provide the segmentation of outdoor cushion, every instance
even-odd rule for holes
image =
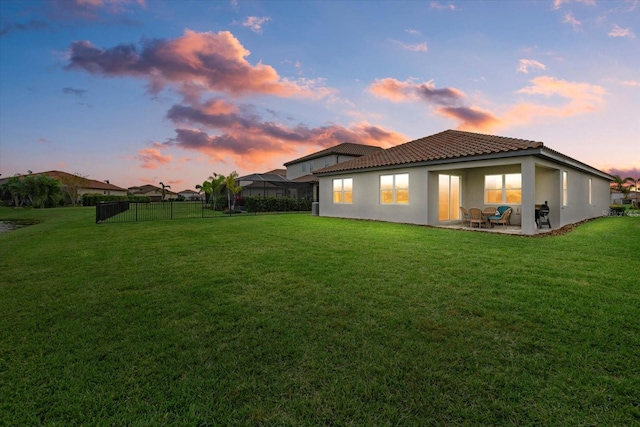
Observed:
[[[497,210],[499,215],[497,216],[502,216],[502,215],[506,210],[510,209],[510,206],[500,206],[496,208],[498,209]]]
[[[490,218],[488,219],[499,220],[501,217],[501,215],[493,215],[488,217]]]

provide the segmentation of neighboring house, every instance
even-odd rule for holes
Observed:
[[[372,153],[383,150],[381,147],[353,143],[345,142],[334,146],[288,162],[283,165],[286,167],[286,178],[292,182],[299,184],[298,197],[309,197],[316,201],[318,200],[318,181],[317,177],[313,175],[314,171],[341,163]]]
[[[237,195],[244,197],[253,197],[257,196],[266,197],[280,197],[291,196],[294,192],[292,189],[296,186],[286,179],[286,169],[276,169],[263,173],[257,173],[240,177],[235,181],[242,187],[242,191]]]
[[[609,188],[612,179],[610,175],[547,147],[541,142],[452,130],[439,133],[314,171],[319,181],[319,211],[322,216],[366,219],[429,225],[446,225],[460,222],[460,206],[481,208],[507,205],[513,208],[511,224],[520,225],[522,234],[536,234],[535,206],[549,201],[551,225],[556,228],[586,219],[606,215],[610,201]]]
[[[158,202],[162,201],[162,188],[151,185],[145,185],[143,186],[128,187],[128,191],[135,196],[144,196],[149,197],[152,202]],[[165,195],[164,200],[168,200],[177,198],[178,194],[169,190],[165,189]]]
[[[318,179],[312,174],[314,170],[344,162],[374,152],[382,150],[383,148],[367,145],[345,142],[291,161],[284,164],[287,169],[278,169],[264,173],[257,173],[240,177],[236,180],[243,190],[239,195],[244,196],[283,197],[307,198],[318,201]]]
[[[611,204],[621,205],[623,204],[625,199],[625,195],[621,192],[613,190],[611,190]]]
[[[127,189],[111,184],[107,181],[99,181],[72,174],[65,172],[53,170],[39,173],[35,173],[32,175],[45,175],[60,182],[62,189],[66,192],[65,187],[67,184],[77,186],[77,195],[80,202],[84,194],[96,194],[120,196],[127,196]]]
[[[634,185],[630,186],[628,194],[625,194],[612,188],[611,191],[611,204],[622,205],[631,205],[635,207],[639,207],[640,198],[640,194],[635,187]]]
[[[196,201],[200,200],[200,194],[193,190],[188,189],[178,192],[178,196],[182,196],[185,200],[190,201]]]

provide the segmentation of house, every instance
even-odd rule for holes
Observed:
[[[382,150],[382,147],[346,142],[337,145],[305,156],[288,162],[283,165],[286,167],[286,178],[291,181],[300,184],[301,191],[299,191],[298,197],[309,197],[316,201],[318,200],[318,178],[313,174],[314,170],[332,166],[369,154]]]
[[[129,187],[128,192],[135,196],[142,196],[149,197],[152,202],[159,202],[163,200],[162,194],[162,189],[159,187],[147,184],[148,185]],[[177,198],[178,194],[169,190],[165,188],[164,193],[164,200],[168,200]]]
[[[104,181],[99,181],[61,171],[53,170],[32,174],[35,175],[45,175],[60,182],[62,190],[66,192],[71,197],[72,193],[80,201],[85,194],[96,194],[120,196],[127,196],[127,189],[110,184],[108,180]],[[3,182],[8,180],[7,177]]]
[[[631,185],[627,194],[613,188],[613,185],[610,191],[611,199],[611,204],[620,205],[630,205],[636,207],[640,206],[640,193],[637,188],[633,185]]]
[[[179,192],[178,191],[178,196],[182,196],[186,201],[196,201],[200,200],[200,194],[197,192],[193,190],[189,189],[186,189]]]
[[[236,180],[243,190],[239,195],[244,196],[281,197],[309,198],[317,201],[318,178],[311,173],[316,169],[341,163],[382,149],[381,147],[345,142],[334,146],[305,156],[283,164],[287,169],[277,169],[263,173],[257,173],[240,177]]]
[[[536,234],[535,213],[536,206],[548,201],[550,223],[556,228],[586,219],[605,215],[609,205],[610,175],[547,147],[541,142],[453,130],[443,132],[313,171],[319,182],[319,211],[321,216],[366,219],[427,225],[460,224],[460,207],[494,207],[505,205],[512,207],[511,225],[520,226],[522,235]]]
[[[291,190],[294,186],[286,178],[286,169],[276,169],[263,173],[256,173],[240,177],[236,180],[238,185],[242,186],[242,191],[237,195],[244,197],[253,197],[257,196],[266,197],[281,197],[290,196],[292,192]]]
[[[103,181],[99,181],[82,177],[64,172],[58,171],[49,171],[42,173],[61,182],[63,186],[68,185],[79,179],[78,195],[80,198],[85,194],[97,194],[119,196],[127,196],[127,190],[112,184],[107,180]]]

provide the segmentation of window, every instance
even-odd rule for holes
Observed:
[[[520,172],[515,174],[493,175],[485,175],[485,204],[520,204],[522,199],[522,193],[521,176]]]
[[[328,157],[327,156],[324,160],[324,166],[326,167],[330,165],[330,158]]]
[[[409,174],[398,174],[396,175],[384,175],[380,176],[380,202],[383,204],[409,204]]]
[[[589,178],[588,183],[588,196],[589,204],[592,204],[592,178]]]
[[[347,178],[343,179],[333,179],[333,202],[336,204],[352,204],[353,192],[353,182],[352,178]]]
[[[314,168],[314,162],[312,161],[310,162],[309,163],[309,172],[313,172]]]
[[[307,170],[307,164],[303,162],[301,165],[301,168],[302,172],[306,172]]]
[[[568,172],[563,170],[562,175],[562,205],[566,207],[568,200],[568,194],[567,190],[568,186]]]

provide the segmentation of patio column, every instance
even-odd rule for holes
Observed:
[[[536,233],[535,218],[535,164],[532,158],[525,158],[521,164],[522,188],[521,217],[521,233],[527,235],[533,235]]]

